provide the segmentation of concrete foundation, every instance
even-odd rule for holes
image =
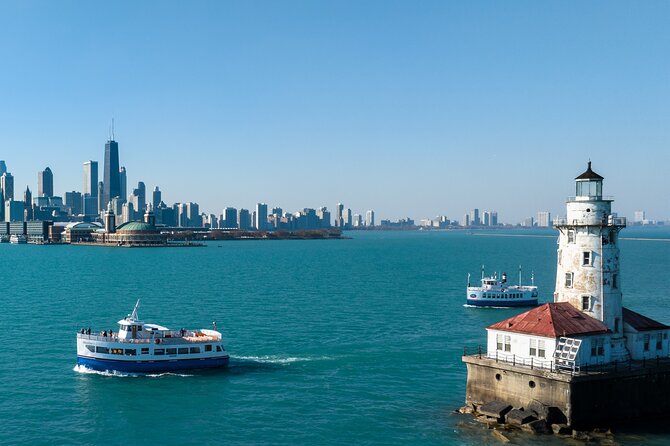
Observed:
[[[533,399],[549,406],[556,407],[567,417],[567,424],[577,429],[586,429],[598,427],[609,427],[622,422],[666,415],[670,414],[670,360],[628,363],[603,370],[590,370],[574,374],[537,369],[500,362],[488,358],[475,356],[464,356],[463,360],[467,366],[466,404],[480,405],[493,401],[505,402],[517,408],[526,408]]]

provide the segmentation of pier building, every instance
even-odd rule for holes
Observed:
[[[619,233],[626,225],[626,220],[612,212],[612,197],[603,196],[603,177],[594,172],[589,161],[586,171],[575,178],[575,196],[569,197],[566,203],[567,217],[553,220],[558,233],[557,270],[554,301],[491,325],[487,329],[487,345],[463,356],[468,372],[466,403],[477,405],[498,401],[519,408],[526,408],[534,401],[556,409],[573,426],[590,426],[649,415],[658,415],[670,412],[670,403],[665,395],[670,391],[669,327],[623,306],[620,266]]]

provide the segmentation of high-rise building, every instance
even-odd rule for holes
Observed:
[[[479,209],[475,208],[470,211],[470,218],[469,216],[470,225],[477,226],[481,224],[479,213]]]
[[[344,228],[349,229],[352,227],[352,212],[350,208],[345,209],[344,218]]]
[[[21,201],[6,200],[4,204],[4,218],[5,222],[23,222],[25,217],[24,215],[25,207],[25,203]]]
[[[24,192],[25,214],[25,220],[28,221],[33,220],[32,194],[32,193],[27,185],[25,192]]]
[[[203,227],[203,221],[199,211],[199,205],[196,203],[192,203],[190,202],[186,204],[187,226],[194,227]]]
[[[112,139],[109,139],[105,145],[105,155],[103,179],[104,190],[103,193],[103,207],[105,207],[113,198],[118,197],[125,199],[125,193],[121,195],[120,173],[118,143]]]
[[[646,219],[646,215],[645,211],[635,211],[634,216],[634,222],[637,223],[643,223]]]
[[[224,229],[235,229],[238,227],[237,216],[237,209],[230,207],[225,207],[222,214],[223,217],[220,223],[220,227]]]
[[[70,192],[65,192],[65,206],[69,207],[71,215],[75,215],[74,216],[82,214],[82,193],[75,191]]]
[[[14,200],[14,177],[8,172],[4,172],[0,178],[0,189],[2,192],[2,198],[3,202],[9,200]]]
[[[155,186],[155,188],[152,194],[152,206],[154,210],[159,208],[159,206],[162,200],[162,195],[160,190],[158,186]]]
[[[490,214],[490,225],[493,226],[497,226],[498,224],[498,216],[497,211],[491,211]]]
[[[470,226],[471,223],[470,218],[470,214],[464,214],[461,221],[461,226],[466,227]]]
[[[338,203],[336,207],[335,222],[335,226],[341,229],[344,227],[344,220],[343,216],[344,210],[344,206],[342,203]]]
[[[6,164],[4,160],[0,160],[0,176],[5,173],[7,172],[7,168]]]
[[[263,203],[257,203],[256,208],[254,225],[257,230],[262,231],[267,229],[267,204]]]
[[[100,213],[105,210],[107,209],[107,203],[105,203],[104,196],[104,185],[102,181],[100,181],[99,183],[98,181],[97,195],[98,201],[97,199],[98,207],[98,213]]]
[[[136,210],[138,213],[143,214],[146,208],[146,188],[145,184],[141,181],[140,181],[137,188],[138,194],[138,208],[137,206]]]
[[[54,197],[53,188],[53,174],[50,168],[46,167],[44,171],[38,172],[38,197]]]
[[[375,226],[375,214],[373,210],[368,210],[366,213],[366,223],[365,221],[366,226],[370,227]]]
[[[550,227],[551,225],[551,213],[547,211],[541,211],[537,213],[537,226],[540,227]]]
[[[249,230],[251,225],[250,212],[246,209],[243,208],[239,210],[238,217],[238,228],[241,230]]]
[[[119,170],[119,195],[123,202],[125,202],[127,197],[128,192],[127,191],[127,177],[126,168],[122,166]]]
[[[83,187],[82,194],[88,194],[97,196],[98,178],[98,162],[90,160],[83,163],[83,176],[84,182]]]
[[[331,227],[331,215],[327,208],[328,207],[322,207],[318,209],[317,208],[316,214],[320,221],[320,227],[323,228],[327,228]]]

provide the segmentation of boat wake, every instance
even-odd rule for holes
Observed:
[[[135,373],[122,372],[116,371],[100,371],[91,369],[86,367],[82,365],[76,365],[73,369],[73,371],[83,374],[89,374],[110,377],[119,377],[123,378],[132,377],[147,377],[154,378],[168,376],[189,377],[195,375],[169,372],[149,374]]]
[[[231,355],[230,359],[240,363],[253,363],[276,364],[290,364],[298,362],[306,362],[333,359],[327,356],[319,357],[283,357],[276,355],[254,356],[237,356]]]

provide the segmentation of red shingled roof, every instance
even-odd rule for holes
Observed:
[[[557,338],[561,336],[586,335],[608,333],[608,328],[602,322],[587,315],[573,307],[570,303],[564,302],[560,303],[549,303],[499,322],[487,327],[490,329]]]
[[[670,328],[670,327],[666,325],[656,321],[649,318],[624,307],[623,310],[623,316],[624,322],[628,324],[633,327],[637,331],[642,331],[659,330],[666,329]]]

